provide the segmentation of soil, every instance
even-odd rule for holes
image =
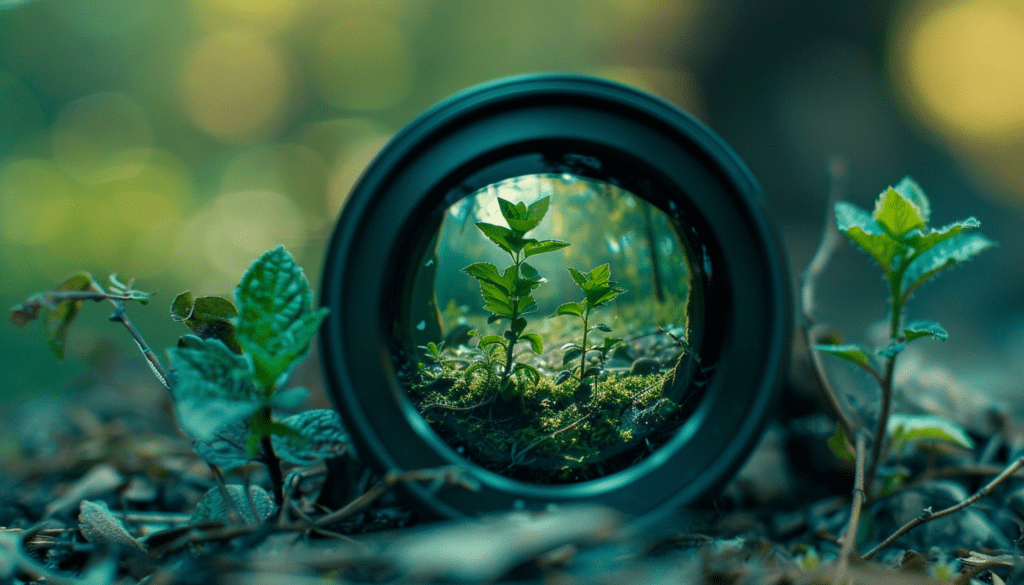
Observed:
[[[134,368],[116,369],[79,383],[65,395],[20,406],[4,417],[6,436],[0,490],[0,583],[241,583],[310,583],[323,581],[416,583],[457,582],[587,583],[650,582],[781,584],[831,582],[830,571],[850,508],[851,468],[823,446],[834,427],[807,384],[791,383],[780,398],[778,412],[749,462],[714,500],[636,526],[612,510],[590,506],[538,513],[510,512],[475,521],[426,524],[388,493],[365,510],[312,532],[271,522],[246,526],[222,520],[188,524],[199,498],[216,486],[215,477],[173,425],[168,399]],[[856,583],[923,583],[965,575],[986,583],[1024,583],[1021,538],[1024,515],[1024,479],[1013,477],[970,509],[918,527],[869,561],[851,563],[847,575]],[[942,508],[979,489],[1024,449],[1018,433],[1021,423],[1004,417],[984,433],[971,429],[977,450],[908,453],[902,461],[914,478],[903,490],[870,506],[858,548],[862,553],[925,507]],[[315,519],[330,511],[315,504],[326,472],[348,486],[344,501],[329,504],[334,510],[373,490],[376,479],[354,460],[348,459],[324,468],[290,468],[294,508]],[[268,487],[266,474],[255,464],[247,473],[251,484]],[[96,521],[114,517],[124,532]],[[245,475],[230,475],[228,483],[241,483]]]

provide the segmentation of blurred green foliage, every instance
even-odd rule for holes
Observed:
[[[172,345],[180,331],[166,311],[177,293],[188,288],[198,295],[225,294],[253,256],[280,243],[292,250],[316,284],[326,238],[351,186],[388,137],[432,104],[457,91],[502,76],[540,71],[580,72],[617,79],[661,94],[692,110],[700,108],[696,88],[680,60],[696,43],[678,32],[700,20],[705,9],[700,1],[458,1],[168,0],[0,1],[0,268],[5,276],[1,297],[10,306],[80,270],[121,274],[158,293],[153,306],[132,313],[157,352]],[[5,357],[0,389],[20,395],[62,385],[84,371],[83,361],[99,358],[108,339],[127,347],[104,321],[103,310],[86,310],[68,345],[69,362],[57,369],[45,347],[25,340],[30,333],[6,326],[0,334],[0,351]]]

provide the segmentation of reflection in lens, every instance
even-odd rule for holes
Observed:
[[[594,479],[627,468],[657,449],[692,412],[710,373],[698,356],[703,329],[703,272],[682,224],[645,200],[615,185],[566,174],[535,174],[494,183],[456,202],[445,213],[435,237],[428,245],[406,298],[410,305],[396,332],[405,359],[398,367],[413,404],[438,435],[470,462],[511,478],[538,483],[563,483]]]

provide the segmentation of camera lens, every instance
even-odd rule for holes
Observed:
[[[790,316],[787,274],[758,186],[738,158],[720,139],[686,114],[659,99],[621,85],[577,76],[533,76],[504,80],[465,92],[432,109],[396,136],[369,167],[349,197],[331,242],[324,270],[322,300],[333,311],[320,332],[327,386],[360,454],[381,472],[460,464],[481,483],[479,492],[407,484],[401,489],[411,505],[435,517],[457,517],[516,507],[537,508],[572,502],[604,503],[636,516],[690,503],[715,491],[743,461],[758,438],[787,357]]]

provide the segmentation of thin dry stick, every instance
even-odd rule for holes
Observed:
[[[921,524],[951,514],[969,506],[988,495],[999,485],[1024,465],[1024,455],[1007,467],[994,479],[969,498],[951,507],[934,513],[927,509],[920,516],[915,518],[900,528],[874,548],[862,556],[864,559],[868,559],[900,537]]]
[[[842,538],[842,544],[840,553],[836,563],[833,575],[833,585],[840,585],[841,580],[845,577],[851,553],[856,553],[855,545],[861,509],[866,498],[864,488],[864,464],[866,436],[862,428],[856,434],[856,461],[854,487],[852,491],[852,503],[849,522]]]
[[[52,308],[66,301],[92,300],[97,302],[108,301],[115,306],[115,311],[111,316],[109,320],[122,323],[129,332],[154,374],[165,388],[170,389],[168,375],[139,332],[128,317],[125,311],[125,302],[140,299],[128,294],[113,294],[104,292],[98,283],[92,281],[93,290],[65,291],[51,291],[34,295],[30,297],[21,305],[12,310],[11,321],[19,325],[23,325],[36,318],[42,308]]]
[[[826,206],[822,238],[816,251],[802,277],[801,292],[801,302],[803,322],[801,329],[804,335],[809,358],[817,379],[826,399],[834,414],[846,430],[848,437],[852,438],[854,431],[863,426],[863,422],[854,410],[844,403],[829,381],[819,352],[814,350],[815,345],[822,342],[832,328],[818,323],[815,315],[817,282],[826,269],[831,258],[842,241],[840,234],[831,215],[836,201],[845,190],[847,170],[845,162],[837,157],[831,160],[829,166],[829,190]]]

